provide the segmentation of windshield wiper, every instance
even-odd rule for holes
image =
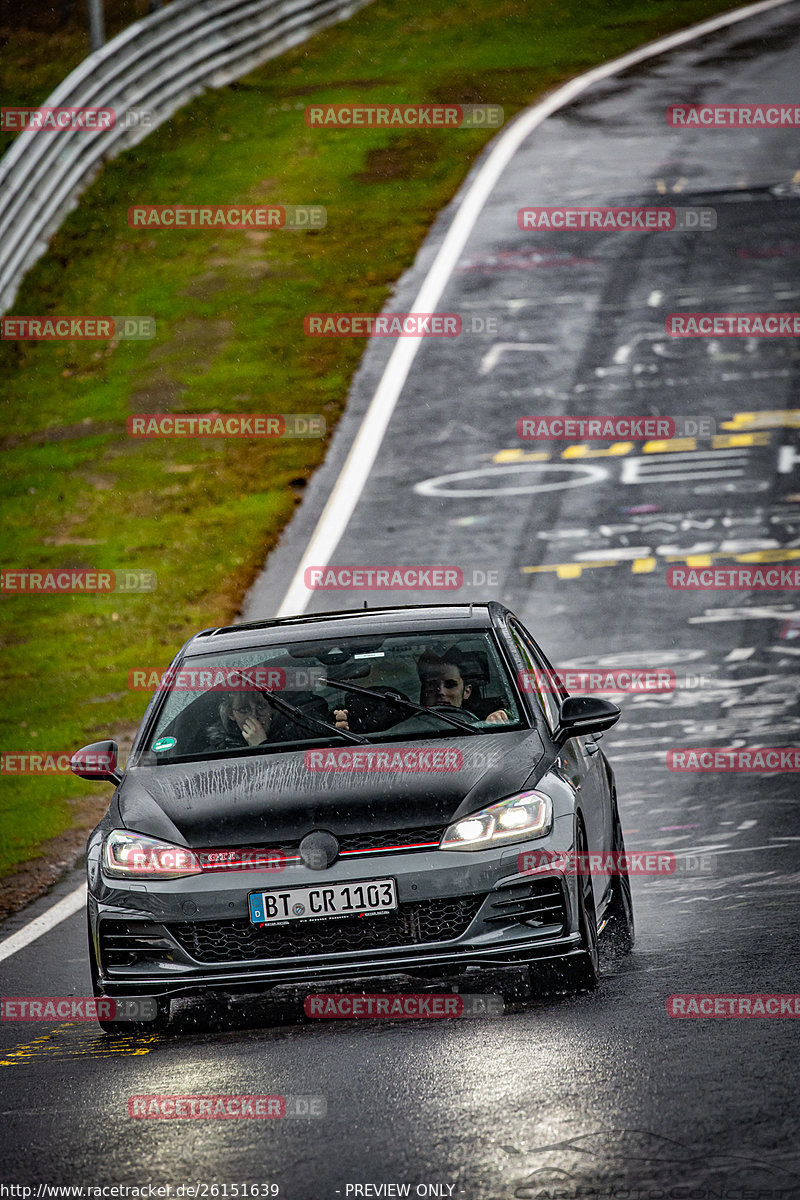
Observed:
[[[436,717],[470,734],[480,734],[482,730],[463,721],[437,710],[430,709],[402,696],[397,691],[378,692],[344,681],[333,679],[328,675],[327,684],[349,691],[365,695],[414,712]]]
[[[306,725],[311,724],[330,731],[344,738],[349,741],[361,744],[370,744],[369,738],[338,727],[323,719],[306,713],[298,706],[294,705],[278,696],[273,691],[257,684],[241,670],[237,670],[232,674],[237,674],[257,691],[266,697],[278,710],[290,715],[301,723]]]

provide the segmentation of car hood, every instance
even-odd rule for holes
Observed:
[[[419,742],[393,742],[380,745],[339,747],[321,753],[342,755],[349,751],[460,751],[460,769],[389,770],[385,769],[309,770],[303,752],[129,768],[116,794],[125,828],[194,848],[226,846],[264,846],[297,841],[310,831],[322,829],[337,835],[389,832],[432,826],[445,826],[452,820],[508,796],[534,780],[545,753],[541,739],[535,729]]]

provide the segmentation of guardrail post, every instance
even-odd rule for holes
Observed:
[[[91,47],[93,52],[101,48],[105,42],[103,0],[88,0]]]

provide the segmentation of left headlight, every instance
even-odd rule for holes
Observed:
[[[526,840],[547,835],[552,829],[552,801],[546,794],[536,791],[529,791],[512,796],[487,808],[461,818],[448,827],[440,844],[441,849],[467,850],[484,848],[513,840]]]
[[[137,879],[149,879],[155,877],[163,879],[174,879],[202,873],[202,868],[193,850],[152,837],[117,829],[110,832],[106,838],[104,850],[104,870],[106,875],[118,878]]]

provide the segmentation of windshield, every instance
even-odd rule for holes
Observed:
[[[509,675],[490,633],[454,633],[430,637],[402,634],[283,644],[189,657],[161,683],[166,696],[146,743],[146,762],[162,762],[351,742],[372,742],[417,737],[451,737],[520,727],[520,714]]]

